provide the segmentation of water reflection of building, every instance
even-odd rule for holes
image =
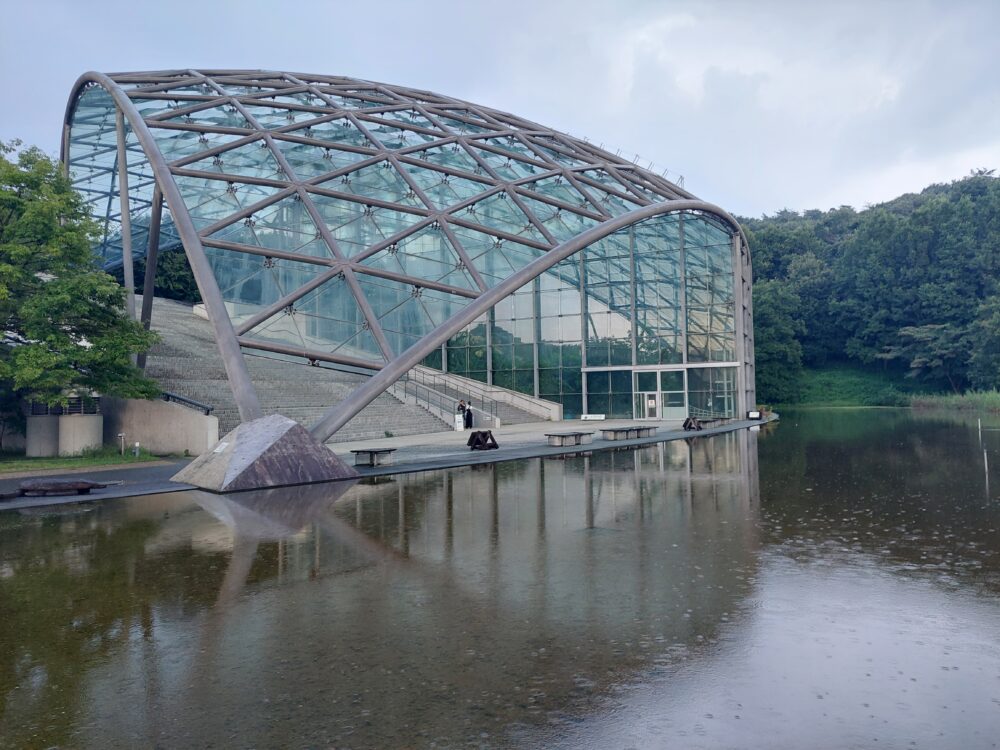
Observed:
[[[584,711],[610,686],[675,659],[693,658],[710,646],[720,622],[737,620],[756,568],[756,437],[747,431],[644,448],[407,476],[352,488],[336,502],[315,487],[274,491],[268,502],[214,510],[214,518],[184,507],[127,520],[119,509],[108,525],[156,523],[147,537],[137,575],[183,553],[184,562],[168,569],[163,592],[142,588],[149,614],[141,638],[121,637],[101,659],[85,658],[78,708],[81,744],[113,746],[115,736],[173,744],[250,742],[264,746],[313,743],[391,746],[420,737],[462,741],[518,723],[546,722]],[[233,551],[193,546],[193,539],[222,539],[227,528]],[[188,541],[168,528],[186,528]],[[283,507],[279,518],[268,508]]]

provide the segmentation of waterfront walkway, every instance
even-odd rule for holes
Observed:
[[[492,430],[499,445],[497,450],[473,451],[466,446],[470,432],[441,432],[332,444],[331,449],[348,464],[354,464],[352,449],[394,448],[392,466],[355,467],[362,477],[427,471],[539,457],[554,457],[598,450],[643,446],[676,439],[696,439],[734,430],[749,428],[761,422],[735,420],[722,425],[694,432],[683,432],[680,420],[644,421],[619,420],[542,422],[505,426]],[[67,470],[54,469],[49,472],[31,472],[32,478],[43,476],[53,479],[88,479],[110,485],[89,495],[56,497],[23,497],[0,502],[0,510],[17,509],[173,492],[194,489],[189,485],[169,481],[171,477],[192,459],[170,459],[146,464]],[[600,429],[636,424],[658,427],[653,437],[614,441],[600,439]],[[546,434],[556,432],[594,432],[592,442],[580,446],[551,447],[547,445]],[[14,491],[24,479],[24,475],[0,476],[0,492]]]

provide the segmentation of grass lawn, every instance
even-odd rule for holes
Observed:
[[[807,370],[803,373],[803,398],[793,406],[908,406],[914,396],[920,394],[923,389],[919,383],[890,374],[845,366],[836,366],[828,368]]]
[[[20,454],[0,453],[0,476],[7,473],[52,469],[70,469],[134,464],[160,460],[160,456],[155,456],[142,450],[137,458],[129,452],[123,457],[115,448],[103,448],[96,451],[88,452],[83,455],[71,457],[27,458]]]

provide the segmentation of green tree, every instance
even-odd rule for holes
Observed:
[[[797,315],[802,300],[782,281],[763,281],[755,285],[753,293],[757,399],[763,403],[792,403],[799,400],[801,393],[802,359],[802,347],[798,340],[805,334],[804,326]]]
[[[158,396],[159,388],[131,363],[131,356],[149,348],[157,337],[126,316],[124,291],[111,277],[97,269],[93,246],[97,226],[90,220],[84,203],[61,172],[59,165],[35,148],[24,149],[11,161],[16,144],[0,144],[0,318],[5,336],[0,344],[0,378],[16,396],[53,404],[65,401],[72,390],[86,397],[91,393],[147,398]]]

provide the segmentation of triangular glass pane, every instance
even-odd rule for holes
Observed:
[[[234,106],[226,105],[224,106],[217,106],[165,119],[166,122],[190,123],[218,127],[240,128],[248,130],[253,129],[248,121]]]
[[[396,243],[361,261],[363,265],[404,274],[413,278],[417,282],[422,279],[444,283],[472,290],[478,289],[456,250],[452,246],[444,232],[437,228],[426,228],[400,240]]]
[[[388,160],[367,166],[335,178],[329,182],[321,183],[323,187],[341,192],[354,194],[363,197],[410,206],[424,207],[410,186],[402,177]]]
[[[500,154],[483,149],[475,149],[477,155],[485,161],[494,172],[501,178],[508,181],[513,181],[542,174],[551,170],[548,166],[532,164],[518,159],[512,155]]]
[[[312,124],[301,130],[290,131],[295,134],[336,144],[342,144],[372,149],[374,144],[345,117],[318,123]]]
[[[174,179],[180,191],[193,222],[198,229],[202,229],[268,197],[279,191],[277,187],[228,182],[219,180],[177,175]]]
[[[454,216],[496,230],[545,242],[545,239],[532,224],[524,213],[505,192],[501,191],[462,209]]]
[[[634,210],[640,207],[640,203],[630,200],[626,200],[603,189],[592,185],[585,185],[584,188],[610,215],[615,216]]]
[[[190,84],[162,90],[165,96],[168,93],[182,93],[206,95],[217,95],[216,91],[210,84],[205,83],[201,84]]]
[[[230,143],[245,136],[226,133],[199,132],[151,127],[150,130],[160,151],[168,162],[175,161],[226,143]]]
[[[315,112],[258,105],[245,104],[245,109],[263,128],[272,129],[284,127],[316,119],[322,115]]]
[[[628,196],[628,190],[622,183],[609,173],[602,169],[595,168],[576,173],[579,176],[583,176],[600,184],[610,189]]]
[[[370,114],[381,119],[419,127],[440,132],[440,129],[423,115],[412,109],[405,109],[401,110],[385,111]]]
[[[575,206],[582,206],[593,210],[584,196],[561,175],[554,175],[528,183],[521,183],[518,187],[538,193]]]
[[[257,247],[323,258],[333,258],[332,253],[322,238],[302,201],[289,196],[272,205],[262,208],[253,215],[223,228],[212,234],[211,238]]]
[[[534,248],[509,240],[501,239],[479,231],[452,224],[451,228],[475,267],[488,286],[494,286],[535,259],[545,254],[544,250]]]
[[[400,155],[400,159],[417,159],[433,164],[463,171],[478,175],[486,174],[482,168],[468,152],[457,143],[447,145],[431,147],[420,151],[412,151]]]
[[[356,301],[343,275],[338,275],[322,284],[296,301],[288,308],[246,333],[245,337],[288,343],[292,343],[292,336],[296,337],[294,345],[310,350],[331,353],[336,352],[342,355],[379,362],[384,361],[382,354]]]
[[[168,111],[175,108],[175,103],[161,98],[150,98],[138,96],[131,96],[130,98],[137,111],[145,118]]]
[[[482,183],[430,169],[408,164],[404,166],[421,189],[433,203],[436,208],[443,209],[462,202],[493,188],[492,183]]]
[[[382,328],[383,332],[395,354],[402,352],[469,304],[469,299],[396,281],[357,273],[358,281]]]
[[[304,263],[216,248],[206,247],[205,252],[218,284],[231,319],[237,325],[329,270],[326,266]]]
[[[377,122],[367,121],[363,124],[369,132],[384,146],[391,149],[398,149],[430,142],[437,140],[442,136],[430,135]]]
[[[581,215],[567,209],[563,209],[527,196],[522,196],[522,199],[534,215],[559,242],[565,241],[596,225],[601,224],[599,220]]]
[[[307,180],[317,176],[342,169],[362,160],[370,158],[368,155],[351,151],[345,151],[334,148],[328,148],[275,138],[275,141],[300,180]]]
[[[421,215],[407,213],[385,208],[367,206],[356,202],[312,193],[311,198],[345,255],[353,256],[424,219]]]
[[[631,188],[650,200],[650,201],[657,202],[664,200],[665,196],[661,195],[658,189],[654,187],[651,183],[637,174],[635,169],[622,169],[621,174]]]
[[[277,104],[284,103],[326,108],[328,105],[318,97],[307,91],[293,94],[283,94],[264,97],[255,101],[264,104]]]
[[[332,104],[339,108],[352,110],[373,108],[384,106],[388,102],[375,102],[355,97],[347,96],[335,90],[321,88],[319,89]]]
[[[454,133],[461,134],[477,134],[490,132],[495,129],[485,125],[480,125],[467,122],[454,118],[442,115],[436,115],[437,119],[446,127]]]
[[[260,140],[252,142],[195,162],[185,165],[187,169],[224,174],[282,180],[287,179],[282,170],[265,141]]]
[[[539,160],[539,157],[527,146],[518,139],[512,136],[498,136],[475,140],[475,144],[487,144],[519,158],[525,158]]]
[[[570,168],[582,166],[592,162],[566,154],[554,148],[550,148],[537,142],[542,139],[536,137],[532,139],[534,146],[557,164]]]

